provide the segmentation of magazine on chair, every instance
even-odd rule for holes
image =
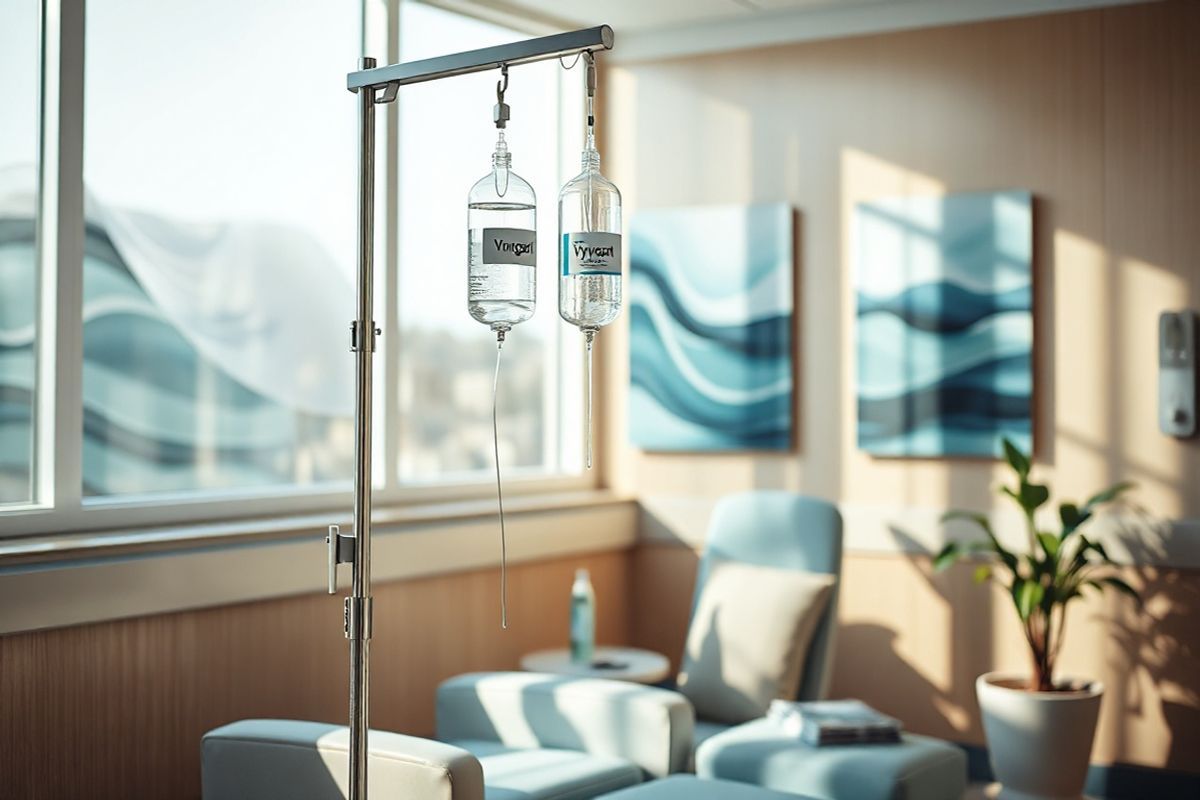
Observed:
[[[807,744],[815,746],[825,745],[891,743],[899,742],[902,726],[899,720],[882,714],[860,700],[843,700],[807,702],[773,701],[766,716],[776,721],[788,735],[794,736]]]

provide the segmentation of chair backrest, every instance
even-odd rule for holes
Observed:
[[[800,686],[796,687],[796,699],[814,700],[824,698],[830,678],[842,562],[842,519],[837,507],[828,502],[790,492],[760,490],[726,496],[719,501],[712,516],[704,553],[699,563],[692,608],[693,615],[713,559],[733,560],[758,565],[831,574],[836,578],[827,608],[816,631],[806,659]]]
[[[201,745],[202,800],[343,800],[348,796],[349,732],[345,726],[299,720],[253,719],[231,723],[204,734]],[[369,731],[368,780],[369,796],[421,800],[484,800],[484,781],[481,763],[468,751],[443,743],[380,730]]]

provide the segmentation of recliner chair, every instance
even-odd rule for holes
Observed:
[[[649,777],[691,770],[694,746],[731,726],[697,719],[688,700],[676,692],[604,680],[584,680],[513,673],[484,673],[452,679],[439,687],[437,738],[478,751],[472,743],[483,730],[487,739],[515,749],[589,749],[594,753],[619,755],[640,764]],[[714,509],[705,550],[699,565],[692,607],[694,611],[714,559],[734,560],[759,565],[832,574],[840,581],[842,550],[842,522],[837,508],[829,502],[784,491],[753,491],[724,497]],[[636,693],[661,707],[659,738],[669,742],[669,753],[660,741],[653,765],[644,759],[645,746],[619,737],[637,735],[638,726],[613,726],[613,717],[588,713],[589,704],[597,708],[603,699],[618,696],[621,691]],[[803,700],[822,699],[828,685],[833,653],[838,587],[836,581],[812,641],[795,697]],[[544,684],[558,697],[570,697],[571,712],[553,722],[543,717],[548,707],[534,700],[537,686]],[[534,695],[523,702],[511,701],[524,693]],[[464,719],[471,721],[464,733]]]
[[[201,746],[202,800],[341,800],[347,796],[349,731],[345,726],[295,720],[257,719],[233,722],[205,734]],[[465,750],[439,742],[374,729],[369,736],[368,786],[371,797],[380,800],[484,800],[483,772],[477,759]]]

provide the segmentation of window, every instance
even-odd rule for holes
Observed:
[[[37,240],[39,96],[39,2],[35,0],[9,0],[0,5],[0,143],[0,504],[27,504],[34,500],[34,418],[36,383],[36,345],[38,293]]]
[[[345,326],[354,302],[356,124],[343,80],[359,51],[360,19],[343,4],[316,0],[215,0],[194,4],[164,4],[155,0],[88,0],[85,135],[86,243],[83,322],[83,491],[87,496],[347,481],[352,473],[352,360],[345,351]]]
[[[39,2],[0,4],[0,297],[0,504],[19,504],[0,515],[0,535],[57,532],[336,508],[347,503],[352,473],[354,360],[348,349],[348,327],[355,307],[357,139],[356,102],[344,85],[364,46],[383,60],[388,30],[401,32],[392,46],[404,60],[520,39],[528,35],[409,0],[332,3],[327,0],[221,0],[183,5],[144,0],[49,1],[47,19],[71,19],[42,35],[69,61],[83,53],[83,95],[46,118],[48,141],[82,130],[83,173],[48,152],[46,174],[84,191],[83,216],[69,203],[37,233]],[[488,168],[496,133],[491,121],[497,74],[487,73],[406,88],[378,119],[376,319],[389,326],[376,359],[376,504],[400,501],[440,483],[439,498],[492,492],[490,411],[494,340],[466,311],[466,192]],[[542,244],[538,312],[508,337],[501,380],[501,455],[512,489],[581,484],[581,345],[556,315],[555,248]],[[544,244],[555,240],[555,197],[564,177],[575,172],[580,142],[580,71],[568,73],[553,61],[514,69],[510,82],[514,166],[539,192],[539,234]],[[39,297],[37,238],[73,234],[84,241],[82,264],[59,260],[58,280],[82,295],[82,313],[50,315],[38,341],[35,308],[54,308],[55,294]],[[37,355],[53,376],[41,406],[82,403],[82,425],[61,414],[36,414]],[[398,123],[396,153],[387,152],[387,125]],[[35,439],[47,442],[45,463],[35,462]],[[387,8],[399,9],[401,25],[388,24]]]

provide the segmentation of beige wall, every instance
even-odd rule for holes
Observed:
[[[1023,188],[1035,193],[1036,467],[1061,495],[1076,498],[1118,478],[1138,481],[1137,501],[1157,517],[1200,518],[1200,443],[1175,441],[1158,433],[1156,409],[1156,328],[1158,312],[1200,303],[1200,2],[1177,1],[611,67],[605,75],[606,168],[623,190],[628,210],[674,205],[789,201],[800,213],[797,399],[799,451],[790,454],[648,455],[624,447],[627,333],[619,327],[608,338],[608,468],[612,483],[643,501],[643,538],[699,541],[713,497],[747,487],[788,487],[837,501],[845,509],[850,545],[864,538],[859,520],[902,519],[921,508],[932,522],[946,506],[991,507],[1000,467],[980,461],[875,459],[855,449],[852,336],[853,305],[847,243],[850,211],[857,200],[898,193]],[[970,741],[981,740],[971,688],[974,675],[991,667],[1024,668],[1020,639],[1004,603],[954,576],[931,578],[923,558],[859,553],[849,556],[836,690],[865,697],[901,714],[914,728]],[[1200,625],[1195,624],[1200,578],[1195,571],[1140,569],[1134,579],[1149,582],[1154,600],[1140,619],[1116,598],[1075,610],[1063,669],[1103,678],[1110,686],[1096,758],[1193,769],[1200,742]],[[689,549],[646,545],[634,562],[637,591],[651,594],[695,557]],[[680,612],[636,620],[635,633],[642,643],[679,642],[687,605]]]

